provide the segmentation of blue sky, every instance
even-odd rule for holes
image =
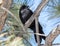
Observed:
[[[48,15],[50,14],[48,12],[44,12],[49,10],[49,7],[45,7],[43,10],[45,11],[42,11],[39,17],[39,21],[43,28],[43,30],[46,36],[47,35],[48,35],[52,29],[56,27],[59,23],[60,21],[60,16],[59,18],[55,18],[48,20],[52,15]],[[29,2],[28,0],[28,5],[29,5],[31,10],[34,12],[41,1],[42,0],[33,0],[35,1],[31,0]],[[53,43],[60,43],[59,39],[60,41],[60,35],[58,36],[57,37],[54,41]],[[45,41],[41,42],[44,43],[44,42]],[[17,0],[15,0],[15,1],[16,1]],[[23,0],[22,1],[23,3]]]

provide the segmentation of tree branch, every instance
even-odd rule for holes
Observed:
[[[44,0],[40,3],[42,4],[39,4],[39,5],[32,16],[31,15],[30,19],[26,22],[24,27],[26,28],[24,29],[27,29],[33,21],[36,16],[39,16],[39,14],[45,5],[47,4],[48,0]]]
[[[0,15],[0,32],[2,30],[6,20],[7,16],[7,12],[1,9],[0,10],[1,10]],[[3,0],[3,2],[1,6],[2,6],[8,9],[10,8],[11,0]]]
[[[46,38],[45,46],[52,46],[52,43],[55,39],[60,33],[60,25],[57,26],[57,27],[52,30]]]

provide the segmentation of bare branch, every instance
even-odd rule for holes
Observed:
[[[52,46],[52,43],[55,39],[60,33],[60,25],[57,26],[57,27],[53,29],[47,37],[46,39],[45,46]]]
[[[6,20],[7,16],[7,12],[3,10],[0,9],[1,10],[0,13],[0,32],[2,30]],[[3,2],[1,6],[5,7],[5,8],[9,9],[11,2],[11,0],[2,0]]]
[[[35,23],[36,27],[35,25],[36,29],[36,33],[39,33],[38,21],[38,17],[35,17]],[[40,46],[40,39],[38,35],[35,36],[37,36],[37,40],[38,46]]]
[[[15,15],[7,9],[5,7],[1,6],[1,10],[2,9],[8,13],[14,18],[15,18],[18,23],[20,23],[20,21],[17,21],[19,20],[15,17],[17,16],[13,16]],[[23,24],[19,24],[23,29],[24,32],[26,32],[24,27]]]
[[[33,21],[36,16],[39,16],[39,14],[45,5],[47,4],[48,0],[44,0],[40,3],[42,4],[39,4],[39,5],[34,13],[27,22],[26,22],[24,27],[26,28],[24,29],[27,29]]]

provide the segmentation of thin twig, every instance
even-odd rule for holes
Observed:
[[[36,33],[39,33],[38,21],[38,17],[35,17],[35,21]],[[37,39],[38,46],[40,46],[40,39],[38,35],[36,35]]]
[[[46,38],[46,35],[44,34],[35,33],[31,32],[22,32],[19,34],[27,34],[27,33],[31,34],[35,34],[41,36],[45,36]],[[15,31],[13,32],[19,33],[21,31]]]
[[[17,16],[13,16],[15,15],[7,9],[5,7],[1,6],[1,9],[5,10],[7,12],[14,18],[15,18],[18,23],[20,23],[20,21],[17,21],[19,20],[15,17]],[[23,29],[24,32],[26,32],[24,27],[23,24],[19,24]]]
[[[16,17],[17,16],[13,16],[15,15],[7,9],[5,7],[1,6],[1,10],[2,9],[10,14],[11,14],[11,16],[15,18],[18,23],[20,23]],[[24,33],[26,32],[24,27],[21,23],[20,25],[23,29]],[[29,41],[28,41],[25,39],[28,43],[32,46]]]
[[[27,33],[34,34],[42,36],[46,36],[47,35],[38,33],[28,32],[21,32],[21,34],[26,34]],[[7,23],[10,25],[12,25],[12,22],[8,21]],[[13,32],[17,32],[17,33],[21,31],[15,31]]]

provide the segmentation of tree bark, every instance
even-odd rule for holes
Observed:
[[[0,10],[0,31],[2,31],[4,25],[7,17],[7,12],[1,9]],[[9,9],[10,7],[11,1],[13,0],[3,0],[3,4],[1,6],[6,8]]]

